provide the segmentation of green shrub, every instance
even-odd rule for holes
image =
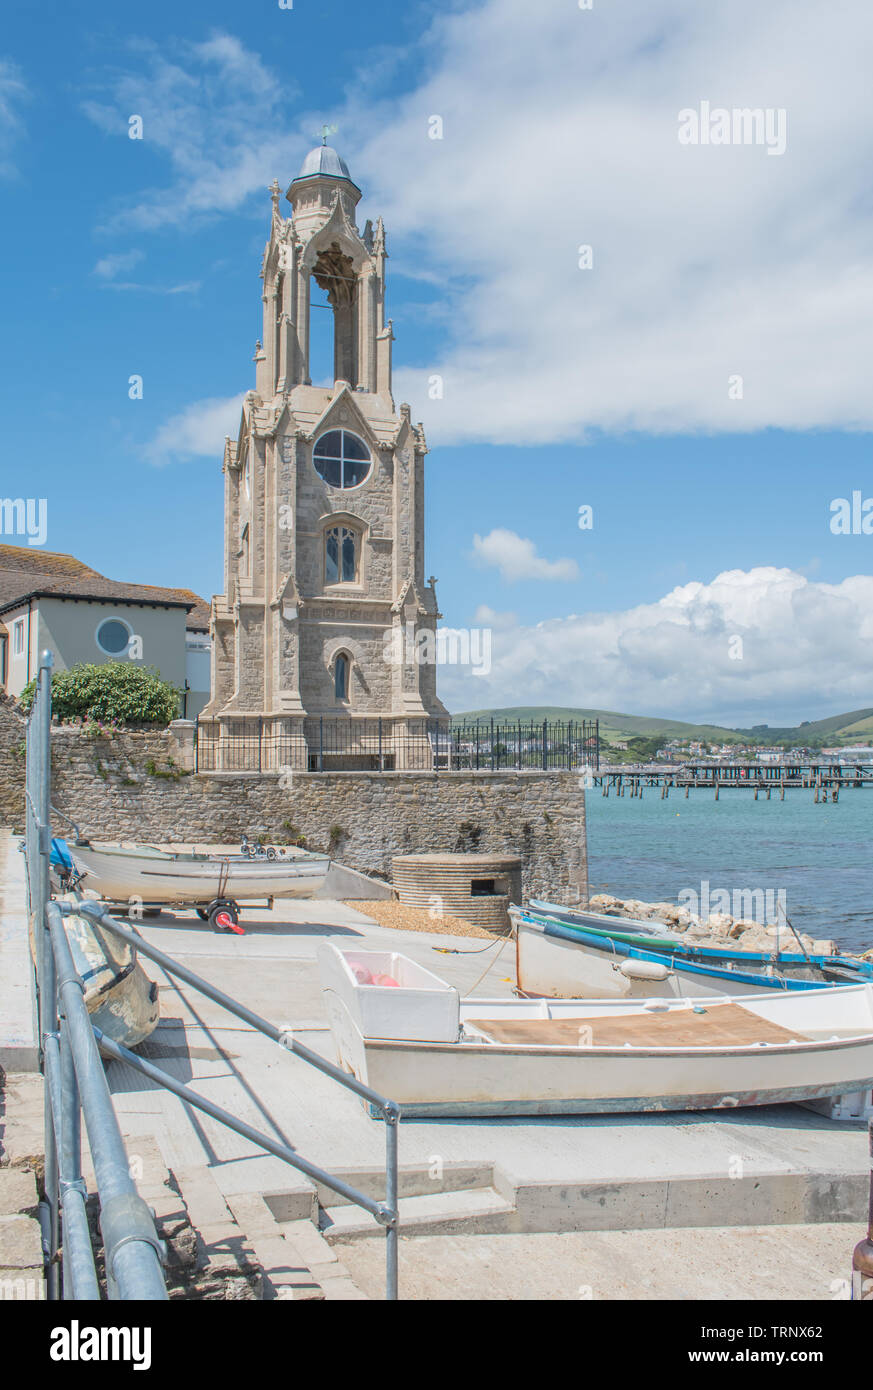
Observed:
[[[52,675],[52,713],[62,721],[81,720],[99,724],[104,721],[110,724],[152,724],[164,727],[178,715],[180,691],[162,678],[155,668],[138,666],[119,661],[110,661],[103,664],[80,664]],[[35,679],[26,686],[19,701],[27,712],[31,709],[37,685]]]

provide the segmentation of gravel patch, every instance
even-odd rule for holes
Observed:
[[[480,938],[492,941],[507,936],[508,932],[490,930],[445,913],[431,917],[427,909],[410,907],[386,900],[347,900],[345,905],[371,918],[381,926],[402,931]]]

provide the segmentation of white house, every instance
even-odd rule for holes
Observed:
[[[182,691],[181,714],[194,718],[209,699],[211,655],[208,604],[193,591],[123,583],[111,580],[72,556],[19,546],[0,545],[0,690],[17,697],[37,672],[40,651],[51,649],[57,671],[81,663],[98,663],[122,659],[153,668]]]

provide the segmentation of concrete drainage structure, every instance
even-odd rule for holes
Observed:
[[[392,882],[401,904],[430,910],[436,908],[441,912],[492,930],[509,930],[508,909],[510,902],[521,902],[521,859],[515,856],[484,853],[424,853],[394,857],[392,861]]]

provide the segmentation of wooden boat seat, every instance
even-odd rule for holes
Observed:
[[[687,1009],[616,1016],[543,1019],[473,1020],[468,1021],[492,1042],[513,1045],[573,1047],[622,1047],[627,1043],[637,1047],[666,1047],[747,1046],[759,1043],[787,1043],[793,1040],[808,1041],[807,1035],[791,1031],[733,1003],[715,1003],[699,1014]],[[589,1028],[592,1034],[588,1036],[582,1031]]]

